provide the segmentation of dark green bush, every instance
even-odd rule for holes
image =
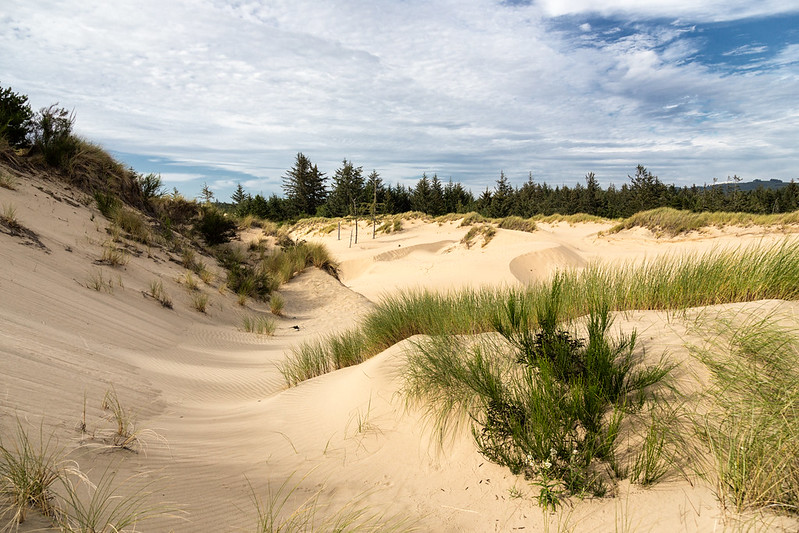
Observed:
[[[74,114],[64,108],[58,108],[57,104],[40,110],[34,119],[32,131],[34,148],[41,153],[48,165],[58,168],[66,169],[80,147],[80,140],[71,133],[74,123]]]
[[[33,112],[28,102],[27,96],[18,94],[12,91],[11,88],[4,88],[0,87],[0,138],[5,138],[11,147],[18,148],[22,148],[26,147],[30,144],[28,138],[30,129],[32,126]]]
[[[236,232],[236,223],[233,219],[228,217],[216,208],[209,206],[204,206],[202,210],[202,214],[199,220],[195,224],[195,228],[199,233],[205,242],[210,246],[226,243],[230,241]]]

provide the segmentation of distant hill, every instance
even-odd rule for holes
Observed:
[[[752,191],[760,188],[778,190],[787,186],[791,183],[776,179],[764,180],[755,179],[755,180],[748,182],[741,182],[737,183],[738,189],[742,191]],[[731,189],[735,189],[736,183],[734,182],[724,182],[706,186],[709,188],[716,187],[722,187]]]

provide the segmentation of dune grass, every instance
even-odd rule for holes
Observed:
[[[637,213],[615,225],[607,232],[614,233],[635,227],[647,228],[657,235],[675,236],[693,231],[698,231],[710,227],[740,226],[745,227],[754,225],[768,227],[795,225],[799,224],[799,211],[788,213],[765,215],[735,212],[700,212],[684,211],[663,207]]]
[[[562,315],[566,320],[587,314],[591,306],[604,301],[611,311],[641,310],[660,310],[676,312],[692,307],[769,299],[799,299],[799,241],[785,241],[776,247],[761,245],[696,254],[668,256],[620,266],[592,265],[583,270],[561,271],[550,281],[519,288],[494,288],[466,289],[454,292],[409,291],[386,297],[363,320],[358,330],[328,337],[324,342],[314,341],[298,347],[282,368],[289,385],[297,384],[294,376],[303,375],[307,380],[318,373],[292,370],[306,365],[315,351],[314,359],[329,362],[312,365],[308,369],[328,371],[337,368],[330,359],[332,352],[330,345],[345,336],[361,339],[358,344],[346,343],[354,352],[341,360],[362,361],[413,335],[471,334],[495,331],[493,319],[511,297],[519,301],[537,302],[550,291],[553,283],[560,284]],[[533,320],[528,326],[537,326]]]
[[[199,312],[205,314],[207,310],[209,298],[207,294],[201,292],[197,292],[191,295],[191,304],[194,309]]]
[[[0,188],[4,188],[10,190],[16,190],[18,184],[17,183],[13,176],[0,171]]]
[[[490,224],[482,224],[473,226],[469,229],[460,242],[466,245],[469,249],[474,243],[475,239],[482,238],[482,247],[486,247],[496,234],[496,228]]]
[[[161,304],[161,306],[170,309],[174,308],[171,298],[163,287],[163,282],[159,279],[151,281],[149,291],[144,295],[150,296]]]
[[[116,483],[116,473],[110,468],[105,470],[97,482],[93,484],[85,474],[75,469],[66,470],[59,477],[62,493],[58,510],[55,516],[55,525],[64,533],[117,533],[138,531],[138,524],[153,517],[169,513],[171,508],[162,504],[149,504],[152,493],[150,489],[156,479],[142,484],[136,479],[147,475],[143,474],[134,475],[120,483]]]
[[[710,370],[714,381],[704,397],[709,407],[705,416],[696,416],[695,428],[707,452],[702,456],[709,459],[706,474],[716,488],[717,495],[723,507],[738,512],[765,508],[799,515],[799,385],[799,335],[795,316],[781,322],[776,316],[752,316],[720,317],[703,326],[712,333],[705,346],[694,347],[694,353]]]
[[[270,336],[274,334],[276,327],[275,321],[267,316],[259,315],[244,315],[241,320],[242,330],[249,333],[255,333],[259,335],[266,335]]]
[[[501,219],[498,224],[498,227],[502,229],[512,230],[526,232],[533,232],[537,229],[535,221],[531,219],[526,219],[516,216],[511,216]]]
[[[323,487],[304,496],[301,486],[306,477],[294,481],[293,474],[276,489],[268,487],[266,497],[261,498],[251,486],[252,500],[257,512],[257,522],[254,531],[262,533],[325,532],[403,532],[415,530],[408,518],[398,515],[389,516],[373,511],[363,497],[357,497],[335,509],[322,502]]]
[[[284,298],[278,293],[271,294],[269,303],[270,307],[270,312],[277,316],[282,316],[285,303]]]
[[[39,427],[38,435],[32,438],[20,419],[17,417],[14,432],[0,434],[0,511],[0,528],[4,531],[13,531],[26,520],[29,509],[34,508],[48,516],[52,516],[55,511],[53,487],[65,466],[64,451],[58,448],[52,437],[44,435],[43,426]]]

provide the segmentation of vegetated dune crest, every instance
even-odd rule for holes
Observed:
[[[593,260],[616,261],[749,241],[779,242],[783,235],[721,236],[713,240],[676,241],[596,235],[606,225],[543,225],[534,234],[502,230],[484,247],[459,244],[467,229],[452,223],[411,222],[399,233],[372,237],[366,232],[353,246],[333,235],[306,238],[323,241],[341,262],[345,285],[318,270],[310,269],[279,290],[286,303],[273,337],[241,331],[242,315],[267,315],[268,306],[250,301],[243,307],[223,288],[224,274],[210,258],[204,258],[216,279],[195,289],[186,288],[185,271],[171,251],[124,241],[126,263],[113,267],[100,260],[109,240],[108,223],[84,194],[47,180],[26,178],[13,190],[0,189],[0,205],[14,205],[18,222],[36,234],[47,250],[5,233],[0,234],[0,422],[5,439],[17,418],[34,434],[51,434],[94,481],[108,468],[115,470],[118,484],[139,473],[119,491],[149,490],[148,503],[168,503],[176,510],[138,525],[140,531],[254,531],[257,515],[253,495],[262,500],[288,480],[287,487],[298,486],[286,501],[286,511],[319,492],[319,517],[345,507],[363,508],[388,520],[407,518],[422,531],[541,531],[546,523],[569,522],[578,531],[608,531],[625,522],[647,531],[709,531],[721,529],[725,517],[710,487],[693,477],[690,483],[677,474],[649,490],[623,484],[616,499],[585,500],[551,515],[536,506],[536,487],[480,456],[467,429],[441,445],[418,406],[404,405],[400,374],[411,338],[365,362],[286,389],[278,366],[298,343],[353,327],[384,293],[415,286],[443,290],[467,286],[514,284],[552,274],[553,265],[578,268]],[[687,326],[655,312],[631,312],[617,318],[620,330],[638,329],[648,354],[657,359],[664,351],[680,363],[679,386],[689,392],[698,386],[693,361],[684,345],[696,340]],[[110,389],[131,414],[142,441],[137,454],[108,446],[114,427],[101,403]],[[764,309],[797,314],[797,304],[773,301],[727,306],[706,313],[730,309]],[[146,295],[153,280],[160,280],[173,301],[171,310]],[[192,296],[198,291],[209,296],[205,314],[192,307]],[[772,526],[795,527],[796,521],[773,519]]]

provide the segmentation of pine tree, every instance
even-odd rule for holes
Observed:
[[[411,210],[428,213],[431,206],[432,196],[431,184],[429,179],[424,172],[422,178],[417,183],[411,195]]]
[[[511,214],[515,198],[515,191],[502,170],[500,177],[496,183],[495,192],[492,197],[489,210],[490,216],[500,218],[506,217]]]
[[[355,210],[362,199],[364,188],[364,179],[362,173],[362,167],[356,167],[350,162],[344,159],[341,168],[337,169],[333,177],[332,189],[327,204],[330,216],[343,216],[356,214]]]
[[[298,153],[293,167],[283,177],[283,189],[289,202],[290,208],[295,216],[304,214],[309,215],[315,215],[318,207],[324,204],[327,194],[324,174],[319,172],[316,165],[312,165],[310,160],[301,153]]]
[[[238,183],[236,188],[234,192],[231,197],[232,201],[238,206],[246,199],[250,196],[244,191],[244,189],[240,183]]]
[[[210,204],[213,200],[215,196],[213,192],[207,184],[208,183],[204,182],[199,197],[202,198],[205,204]]]

